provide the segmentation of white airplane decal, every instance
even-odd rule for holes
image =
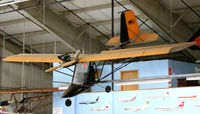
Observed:
[[[91,107],[91,111],[103,111],[108,109],[110,105],[110,103],[106,103],[108,104],[104,107],[92,108]]]
[[[140,111],[148,109],[149,105],[149,101],[147,101],[146,104],[143,105],[139,107],[129,107],[124,109],[124,110],[129,111]]]
[[[186,99],[190,100],[195,99],[200,99],[200,95],[195,95],[191,96],[181,96],[176,98],[181,99],[188,100]]]
[[[144,97],[147,99],[164,99],[168,97],[169,96],[169,92],[166,92],[166,95],[156,96],[152,96]]]
[[[98,96],[95,101],[87,101],[79,102],[79,104],[87,104],[85,105],[90,104],[94,104],[98,102],[99,98],[99,96]]]
[[[130,102],[136,99],[136,95],[130,99],[117,99],[117,102],[121,102],[119,103],[124,102]]]
[[[181,109],[184,107],[184,101],[177,107],[159,107],[155,108],[156,110],[163,111],[172,111],[176,110]]]

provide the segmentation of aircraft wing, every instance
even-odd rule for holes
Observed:
[[[187,48],[196,44],[196,42],[189,42],[185,43],[181,43],[173,44],[164,45],[152,46],[136,48],[123,49],[107,51],[104,51],[99,54],[97,54],[89,55],[84,57],[80,57],[78,62],[84,62],[99,61],[110,60],[117,59],[121,59],[135,57],[149,56],[156,55],[167,54],[183,50]]]
[[[108,51],[104,51],[98,54],[84,55],[80,55],[78,59],[78,62],[83,62],[100,61],[117,59],[121,59],[135,57],[149,56],[156,55],[166,54],[175,52],[180,51],[196,44],[196,42],[188,42],[186,43],[182,43],[163,45],[153,46],[134,48],[124,49],[112,50]],[[59,62],[63,62],[57,57],[62,54],[20,54],[18,55],[10,56],[3,59],[4,61],[11,62],[44,62],[48,63]],[[74,55],[73,54],[69,54],[73,59]]]
[[[10,62],[31,62],[46,63],[59,63],[63,62],[59,59],[58,60],[58,56],[63,55],[61,54],[19,54],[17,55],[9,56],[3,59],[3,61]],[[81,55],[80,56],[80,57],[87,56],[87,54],[83,54]],[[71,57],[72,59],[74,56],[74,54],[69,54]]]
[[[58,60],[58,56],[62,54],[19,54],[17,55],[9,56],[3,59],[3,61],[10,62],[39,62],[43,63],[43,62],[45,63],[62,62],[59,58]]]

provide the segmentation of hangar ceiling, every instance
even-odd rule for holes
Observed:
[[[84,50],[84,53],[96,53],[109,48],[104,45],[111,36],[111,0],[69,0],[71,1],[63,0],[30,0],[28,1],[8,6],[4,6],[0,7],[0,23],[1,39],[5,39],[13,43],[21,46],[26,45],[29,52],[48,53],[60,53],[73,52],[78,49]],[[199,0],[129,0],[118,0],[119,4],[115,1],[114,10],[115,10],[114,17],[114,31],[115,35],[119,35],[120,29],[120,12],[125,10],[120,4],[129,9],[133,9],[139,21],[141,32],[157,32],[160,36],[158,41],[148,44],[135,45],[135,47],[140,46],[144,46],[188,41],[188,40],[200,26],[200,4]],[[200,59],[200,55],[199,51],[193,51],[189,50],[184,51],[181,57],[186,56],[190,58],[194,61],[194,59]],[[10,50],[15,50],[15,48],[10,48]],[[173,54],[174,57],[177,54]]]

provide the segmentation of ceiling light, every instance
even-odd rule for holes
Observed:
[[[4,6],[17,3],[27,1],[29,0],[0,0],[0,6]]]

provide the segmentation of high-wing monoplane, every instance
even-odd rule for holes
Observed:
[[[183,50],[187,48],[195,45],[199,47],[200,47],[200,37],[198,37],[191,41],[191,42],[171,44],[152,46],[135,48],[119,49],[112,50],[106,51],[102,51],[101,53],[95,54],[81,54],[81,51],[79,50],[74,54],[21,54],[7,57],[3,59],[4,61],[9,62],[28,62],[51,63],[62,63],[58,66],[55,66],[46,70],[46,72],[50,72],[55,70],[59,68],[64,68],[68,67],[72,65],[75,65],[75,70],[74,72],[72,81],[69,87],[64,93],[62,97],[72,97],[86,90],[95,84],[102,82],[101,78],[95,78],[95,76],[97,69],[96,65],[92,64],[96,61],[103,61],[121,59],[128,59],[132,60],[133,58],[147,56],[159,55],[163,54],[167,54]],[[158,39],[158,35],[154,33],[140,33],[140,32],[137,20],[133,11],[129,10],[127,10],[122,12],[121,17],[121,26],[120,35],[110,39],[106,45],[118,47],[122,47],[128,45],[133,45],[139,43],[143,43],[150,42],[154,41]],[[110,92],[111,88],[109,85],[105,88],[106,92]],[[70,99],[66,100],[66,105],[69,106],[71,105]]]

